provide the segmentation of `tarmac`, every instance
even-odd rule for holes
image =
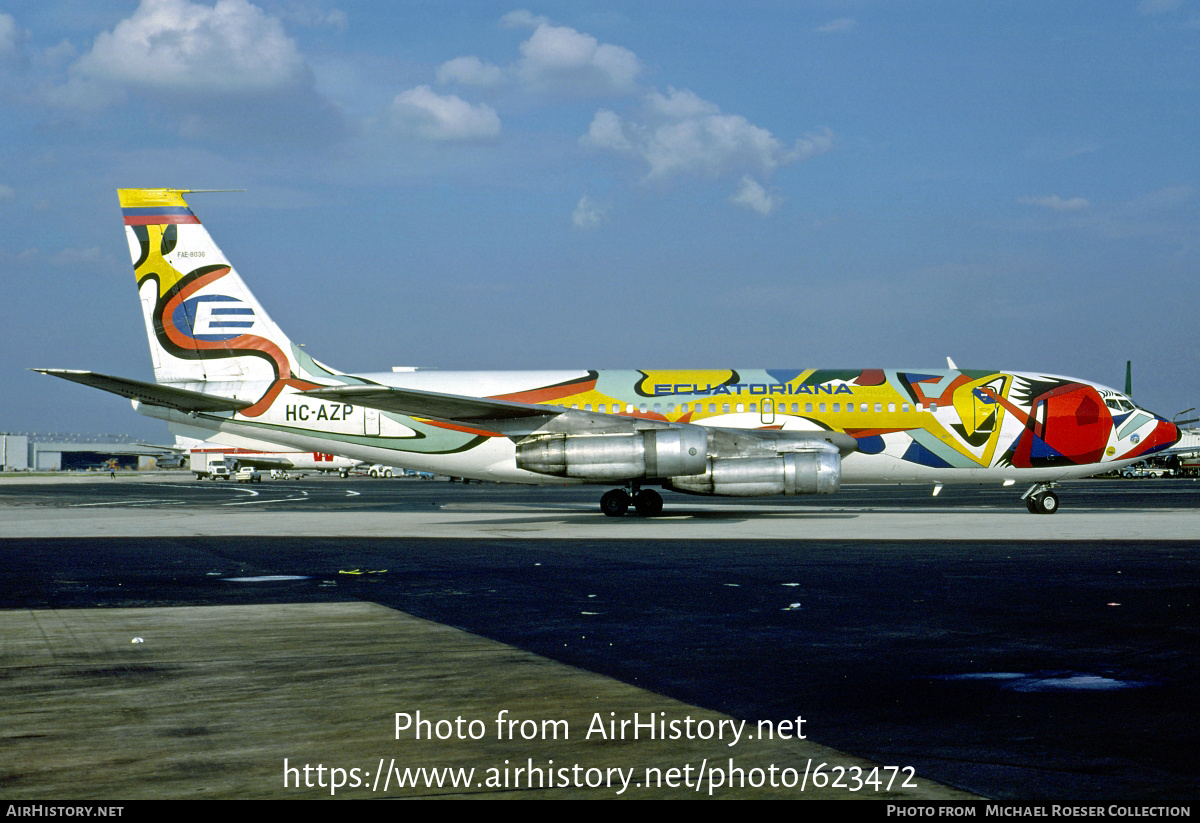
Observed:
[[[768,738],[731,741],[731,718],[371,603],[340,603],[134,609],[0,611],[3,774],[4,795],[25,800],[263,799],[403,797],[606,798],[748,797],[962,799],[972,796],[896,770],[881,775],[891,791],[854,791],[818,784],[839,768],[868,778],[875,764],[805,740]],[[646,739],[653,721],[665,722],[667,733],[700,734],[725,723],[724,739]],[[641,720],[640,739],[604,739],[613,720]]]
[[[8,537],[332,534],[361,537],[481,538],[501,535],[545,539],[681,539],[936,540],[971,541],[998,535],[1013,541],[1080,540],[1191,541],[1200,536],[1200,484],[1194,481],[1158,481],[1160,504],[1151,508],[1105,507],[1105,494],[1130,487],[1119,482],[1087,481],[1065,487],[1062,508],[1054,515],[1031,516],[1019,502],[1020,488],[1004,489],[1006,505],[971,506],[967,517],[962,510],[935,507],[933,497],[918,506],[910,496],[900,505],[875,502],[874,487],[853,487],[833,496],[819,498],[720,499],[672,495],[662,517],[596,518],[595,488],[555,488],[501,487],[522,492],[519,501],[464,498],[446,494],[447,484],[397,479],[375,488],[425,492],[437,500],[406,508],[400,528],[393,510],[313,505],[307,511],[296,503],[319,503],[291,481],[246,486],[192,481],[186,472],[161,472],[122,476],[112,484],[140,490],[136,499],[37,506],[0,505],[0,534]],[[0,476],[0,491],[51,486],[60,489],[105,487],[105,479],[92,474],[43,477]],[[220,507],[220,518],[176,494],[194,488],[233,496]],[[558,492],[586,502],[547,502],[545,498]],[[1090,496],[1087,505],[1077,506],[1067,495],[1078,492]],[[846,505],[846,499],[864,499],[864,506]],[[321,479],[328,485],[338,493],[338,481]],[[1155,481],[1132,481],[1137,489]],[[798,507],[793,501],[819,502]],[[877,487],[885,493],[901,487]]]
[[[0,783],[7,797],[31,801],[208,798],[428,797],[649,798],[695,797],[824,799],[963,800],[977,796],[905,771],[903,764],[872,762],[799,737],[802,727],[736,718],[382,605],[360,601],[330,603],[252,603],[235,605],[9,609],[0,613]],[[1054,516],[1032,516],[1019,507],[932,512],[924,508],[798,508],[788,505],[674,502],[664,518],[603,518],[592,503],[539,503],[533,491],[528,504],[452,502],[401,511],[271,510],[297,504],[295,494],[282,484],[264,498],[243,491],[220,506],[173,506],[169,496],[150,504],[74,500],[69,482],[60,504],[0,505],[0,549],[69,540],[104,564],[120,538],[245,538],[256,535],[371,539],[553,541],[795,541],[974,541],[1000,534],[1007,541],[1195,541],[1200,533],[1200,510],[1187,506],[1146,511],[1065,508]],[[162,480],[138,476],[113,482],[151,491]],[[88,589],[65,575],[54,585]]]

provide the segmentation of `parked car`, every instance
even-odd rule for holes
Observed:
[[[1126,467],[1121,470],[1121,476],[1127,478],[1159,478],[1169,476],[1170,470],[1160,467],[1150,466],[1145,463],[1139,463]]]

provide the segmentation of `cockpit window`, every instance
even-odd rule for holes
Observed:
[[[1115,397],[1109,397],[1105,398],[1106,406],[1115,411],[1122,412],[1129,412],[1134,411],[1136,407],[1129,401],[1123,398]]]

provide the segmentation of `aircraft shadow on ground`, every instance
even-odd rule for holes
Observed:
[[[806,520],[846,520],[859,518],[859,513],[809,512],[763,512],[727,511],[714,509],[675,514],[668,511],[657,517],[641,517],[633,513],[624,517],[608,518],[598,512],[594,513],[574,512],[568,513],[552,512],[524,517],[489,518],[451,521],[456,525],[490,526],[510,526],[540,524],[584,525],[605,522],[618,530],[623,524],[636,525],[649,525],[660,524],[665,527],[676,525],[681,521],[734,522],[769,519]]]

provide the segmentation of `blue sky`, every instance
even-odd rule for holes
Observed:
[[[1121,386],[1126,359],[1134,360],[1136,400],[1167,416],[1200,403],[1200,248],[1200,2],[1191,0],[1108,2],[560,2],[543,4],[366,2],[0,0],[0,254],[6,290],[0,305],[0,431],[122,432],[165,440],[165,425],[134,415],[123,400],[25,371],[34,366],[80,368],[149,379],[150,365],[116,198],[116,187],[237,188],[246,193],[192,195],[193,208],[277,322],[321,360],[349,372],[413,365],[441,368],[931,367],[951,356],[962,367],[1047,371]]]

